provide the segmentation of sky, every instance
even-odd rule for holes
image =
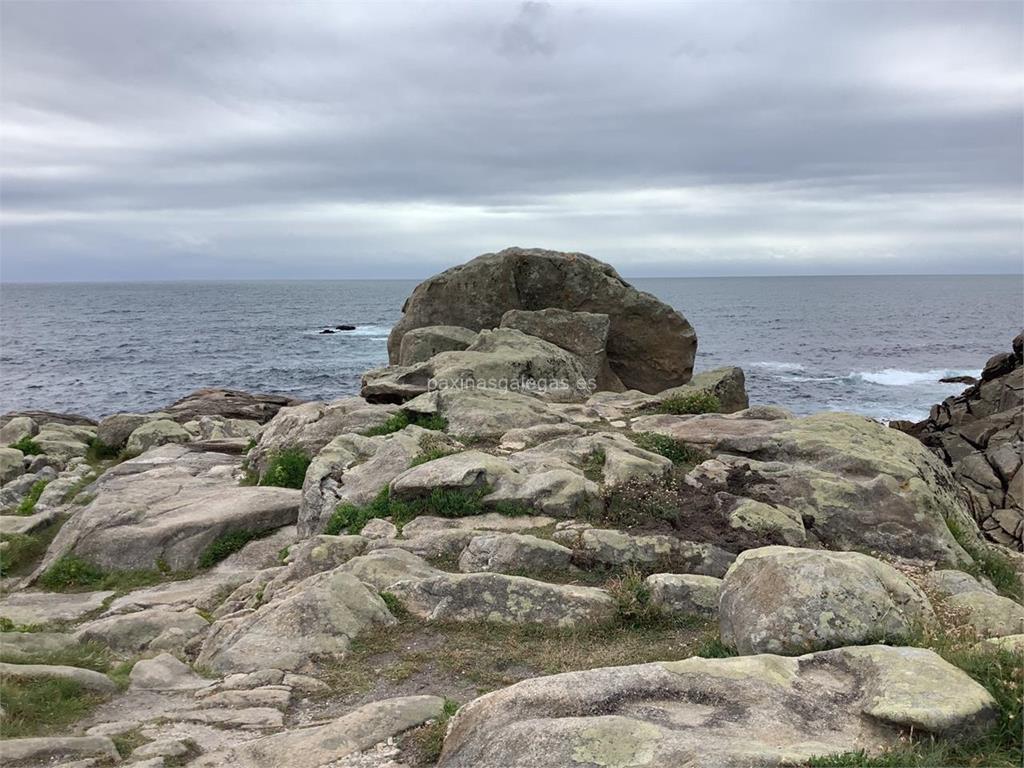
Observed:
[[[588,252],[632,276],[942,273],[1021,273],[1024,247],[1024,2],[782,2],[381,2],[2,2],[0,6],[0,279],[7,281],[280,278],[420,278],[482,253],[514,245]]]

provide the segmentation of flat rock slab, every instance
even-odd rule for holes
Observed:
[[[94,499],[63,526],[46,554],[38,574],[69,552],[107,571],[166,568],[184,570],[196,569],[205,550],[220,536],[238,532],[261,534],[296,522],[301,494],[300,490],[265,487],[240,487],[234,475],[238,458],[206,454],[194,454],[179,446],[162,446],[106,472],[93,486]]]
[[[36,664],[15,664],[0,662],[0,675],[3,679],[28,680],[50,679],[55,678],[71,681],[86,689],[103,693],[113,693],[118,690],[117,686],[110,678],[103,674],[92,670],[69,666]]]
[[[55,507],[47,510],[30,515],[0,515],[0,534],[28,534],[52,522],[58,516]]]
[[[120,756],[112,740],[104,736],[93,736],[73,737],[56,736],[46,737],[0,740],[0,763],[6,766],[43,763],[50,764],[59,759],[78,760],[97,758],[114,762],[120,762]]]
[[[233,748],[205,755],[189,765],[198,768],[278,768],[283,765],[292,768],[321,768],[354,753],[360,752],[440,715],[444,704],[443,699],[435,696],[410,696],[372,702],[326,724],[309,728],[296,729],[250,741]]]
[[[615,602],[605,590],[589,587],[553,584],[522,577],[491,573],[450,574],[428,579],[398,582],[389,589],[412,614],[430,621],[485,621],[503,624],[537,624],[566,627],[609,620],[615,613]]]
[[[96,592],[67,594],[42,592],[19,592],[0,600],[0,616],[21,625],[45,624],[53,622],[75,621],[101,608],[105,601],[114,595],[114,591],[100,591]]]
[[[862,750],[873,754],[902,740],[905,727],[938,735],[981,731],[995,721],[995,702],[984,688],[930,650],[869,646],[826,651],[793,659],[767,655],[718,659],[691,658],[681,661],[606,668],[531,679],[481,697],[462,707],[452,721],[437,768],[563,768],[570,765],[639,766],[646,768],[677,768],[684,765],[759,766],[802,764],[812,757]]]

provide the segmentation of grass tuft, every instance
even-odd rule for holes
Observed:
[[[157,569],[108,572],[74,555],[65,555],[50,566],[39,578],[39,585],[45,589],[57,592],[70,592],[88,590],[112,590],[121,593],[166,582],[191,578],[194,574],[188,571],[174,571]]]
[[[19,504],[15,510],[15,514],[21,516],[28,516],[34,513],[35,508],[42,493],[50,481],[48,480],[37,480],[31,487],[29,491]]]
[[[104,441],[97,437],[93,437],[89,442],[85,458],[88,463],[94,466],[102,462],[119,459],[120,455],[120,450],[115,447],[107,445]]]
[[[66,733],[69,725],[79,720],[103,700],[101,696],[88,691],[76,682],[57,677],[26,680],[6,679],[0,682],[0,698],[3,702],[4,715],[0,720],[0,738],[18,738],[40,736],[49,733]]]
[[[306,471],[311,461],[310,456],[304,451],[298,448],[289,448],[272,454],[269,460],[267,469],[259,483],[262,486],[302,489]]]
[[[947,526],[954,538],[975,562],[969,566],[964,567],[965,571],[976,577],[982,576],[990,580],[999,592],[1018,601],[1024,600],[1024,590],[1019,576],[1011,560],[991,547],[986,547],[979,543],[969,532],[965,531],[958,520],[951,518],[946,520]]]
[[[39,455],[43,453],[43,450],[39,443],[36,442],[26,435],[16,442],[9,445],[10,448],[16,449],[27,455]]]
[[[401,410],[390,417],[382,424],[365,431],[361,434],[368,437],[385,435],[400,431],[411,424],[429,430],[442,431],[446,429],[448,425],[447,420],[436,414],[418,414]]]
[[[690,414],[716,413],[721,410],[721,403],[718,397],[712,393],[704,391],[699,391],[691,393],[682,394],[669,397],[662,401],[656,408],[656,412],[666,414],[673,414],[677,415]]]
[[[200,557],[198,564],[199,568],[204,569],[210,568],[231,555],[241,550],[245,545],[270,533],[271,531],[254,532],[247,530],[237,530],[222,534],[215,539],[204,551]],[[285,549],[285,557],[287,554],[287,549]]]
[[[660,455],[670,460],[676,465],[685,465],[694,466],[709,458],[707,454],[680,441],[668,436],[650,432],[643,432],[630,435],[634,443],[640,448]]]

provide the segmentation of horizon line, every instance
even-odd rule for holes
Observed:
[[[431,275],[426,277],[322,277],[292,278],[267,277],[161,278],[81,280],[5,280],[0,277],[0,287],[7,285],[78,285],[180,283],[305,282],[321,281],[382,282],[424,281],[430,279]],[[747,279],[751,278],[766,279],[814,278],[916,277],[921,278],[944,277],[1016,277],[1024,279],[1024,271],[1018,272],[925,273],[846,273],[842,274],[820,273],[797,274],[687,275],[623,275],[623,280],[706,279]]]

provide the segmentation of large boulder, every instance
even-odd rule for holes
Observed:
[[[697,345],[696,335],[687,320],[671,307],[629,285],[610,266],[584,254],[531,249],[512,248],[483,255],[422,282],[403,305],[403,316],[389,335],[388,348],[392,364],[398,362],[403,335],[412,329],[432,325],[454,325],[478,331],[498,327],[505,312],[512,310],[541,310],[552,308],[609,315],[607,353],[610,368],[625,387],[653,393],[686,383],[690,378]]]
[[[4,447],[0,447],[0,486],[5,485],[24,474],[25,470],[23,460],[24,456],[21,451],[13,448]]]
[[[353,638],[363,629],[373,624],[391,624],[395,621],[382,600],[351,574],[335,571],[315,575],[275,592],[269,603],[219,619],[212,625],[196,663],[219,673],[248,672],[269,668],[296,671],[303,669],[317,656],[345,656]]]
[[[552,343],[511,328],[480,331],[471,345],[463,351],[442,352],[424,362],[406,366],[391,366],[366,372],[363,377],[361,395],[371,402],[386,403],[401,403],[433,389],[475,389],[520,390],[552,400],[565,402],[583,400],[593,392],[582,361],[576,355]]]
[[[790,655],[867,642],[901,641],[933,620],[932,607],[923,592],[892,566],[858,552],[828,552],[778,546],[743,551],[725,575],[720,596],[720,629],[723,642],[743,654],[776,653]]]
[[[786,529],[794,528],[799,515],[809,546],[816,543],[838,550],[869,550],[953,565],[971,563],[971,557],[951,535],[946,520],[955,520],[966,530],[972,525],[961,495],[947,469],[916,440],[869,419],[851,414],[824,413],[802,418],[751,418],[747,411],[728,415],[646,416],[632,420],[633,430],[661,433],[717,456],[697,467],[686,479],[700,494],[713,498],[725,515],[744,498],[769,504],[791,519]],[[800,535],[797,530],[786,530],[786,538]]]
[[[408,366],[427,361],[440,352],[465,350],[473,343],[477,335],[475,331],[455,326],[429,326],[414,329],[405,334],[401,342],[397,365]]]
[[[264,424],[276,415],[281,408],[299,404],[301,400],[281,395],[248,393],[243,391],[219,388],[203,388],[189,394],[163,409],[176,421],[183,423],[194,420],[202,416],[218,416],[229,418],[252,420]]]
[[[118,413],[107,416],[100,421],[97,430],[96,437],[101,441],[103,445],[111,449],[119,449],[123,447],[132,433],[138,428],[151,421],[170,418],[168,414],[160,412],[143,414],[131,413]]]
[[[249,466],[262,476],[274,454],[290,449],[298,449],[312,458],[337,436],[348,433],[361,433],[382,425],[398,411],[397,407],[388,405],[373,405],[358,397],[348,397],[328,403],[315,401],[282,408],[265,427],[257,443],[248,453]]]
[[[0,427],[5,426],[14,419],[25,417],[30,419],[39,427],[50,424],[74,426],[87,426],[95,427],[97,422],[87,417],[74,414],[68,414],[37,410],[11,411],[0,416]]]
[[[427,416],[438,415],[447,421],[447,433],[459,438],[493,438],[501,436],[512,429],[559,425],[564,424],[564,419],[548,404],[538,398],[523,393],[493,389],[448,389],[428,392],[405,403],[403,408],[410,413]]]
[[[438,768],[506,768],[513,765],[534,768],[563,768],[570,765],[675,768],[686,765],[750,767],[805,764],[813,757],[861,751],[874,755],[905,740],[905,731],[949,735],[980,732],[995,720],[995,701],[981,685],[928,649],[870,646],[821,652],[797,658],[762,656],[716,659],[690,658],[680,661],[605,668],[530,679],[473,700],[461,708],[451,722]]]
[[[128,454],[134,456],[140,455],[151,448],[171,443],[186,443],[191,441],[192,437],[189,432],[176,422],[168,419],[155,419],[157,420],[146,421],[132,431],[127,439],[125,449]]]
[[[240,487],[234,477],[238,458],[214,453],[195,454],[182,445],[165,445],[107,471],[92,486],[93,499],[64,525],[50,546],[37,575],[68,553],[106,570],[164,569],[185,570],[196,568],[205,550],[221,535],[242,532],[258,535],[296,522],[301,492],[292,489],[263,487]]]
[[[88,450],[90,442],[95,436],[95,426],[68,425],[57,422],[52,422],[41,426],[40,430],[32,439],[39,447],[43,453],[58,460],[62,465],[74,458],[85,456]]]
[[[8,420],[0,429],[0,446],[7,446],[20,440],[26,438],[30,438],[38,433],[38,426],[34,420],[27,416],[16,416]]]
[[[532,574],[542,574],[569,570],[572,550],[557,543],[530,535],[510,533],[494,533],[473,537],[457,562],[461,572],[480,572],[485,571],[519,575]]]

